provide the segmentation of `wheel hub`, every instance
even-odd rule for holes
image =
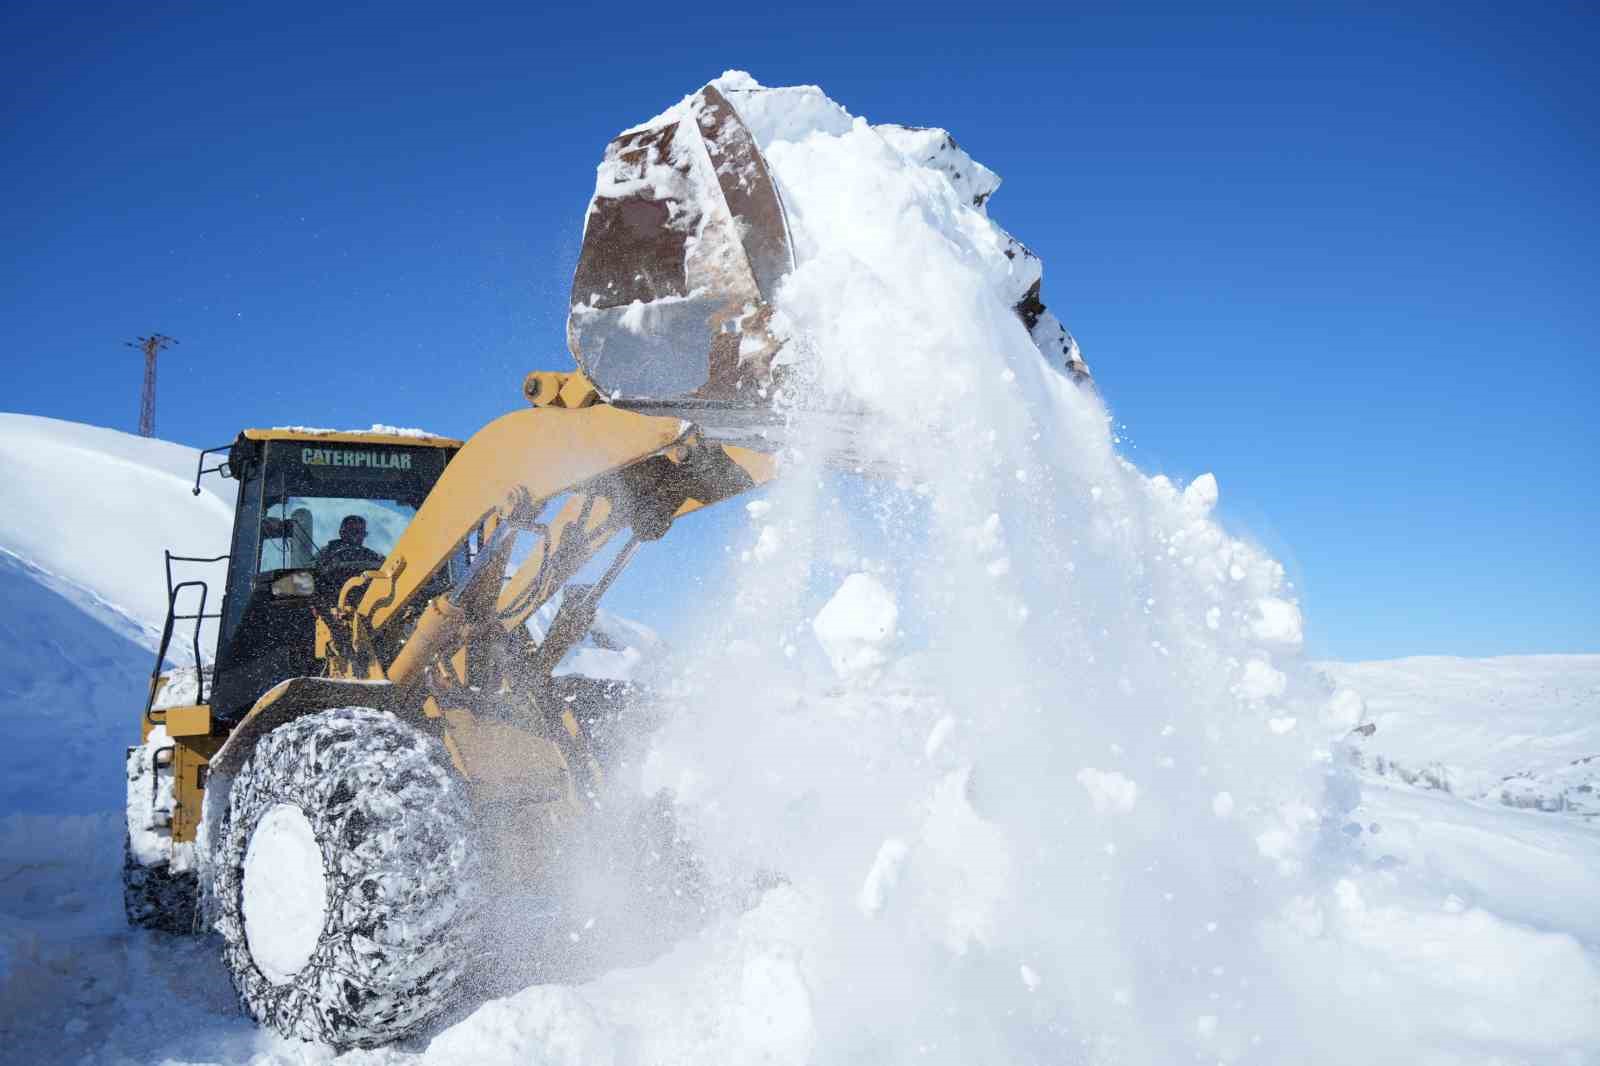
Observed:
[[[252,958],[262,974],[275,984],[286,984],[308,963],[318,943],[326,918],[326,885],[321,848],[302,809],[294,804],[280,803],[270,808],[255,826],[242,865],[242,905],[245,936]]]

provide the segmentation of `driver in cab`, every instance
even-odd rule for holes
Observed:
[[[361,515],[344,516],[340,524],[338,538],[330,541],[318,554],[314,564],[319,571],[331,568],[350,569],[376,569],[383,561],[383,556],[363,545],[367,535],[367,522]]]

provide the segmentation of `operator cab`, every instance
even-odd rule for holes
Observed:
[[[329,617],[342,587],[350,578],[381,566],[458,449],[461,442],[440,437],[288,430],[245,430],[230,448],[225,472],[240,481],[227,580],[219,625],[210,713],[221,721],[237,721],[269,689],[288,677],[317,675],[316,618]]]

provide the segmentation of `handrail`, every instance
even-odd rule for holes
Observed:
[[[213,557],[191,557],[175,555],[169,551],[164,551],[166,579],[169,605],[151,677],[145,712],[145,720],[153,725],[165,721],[165,717],[156,718],[153,704],[156,693],[156,681],[161,675],[176,621],[193,621],[192,651],[197,687],[196,704],[205,703],[205,682],[200,650],[200,632],[205,619],[220,619],[221,612],[209,613],[205,610],[209,594],[209,583],[200,579],[193,579],[173,584],[172,562],[216,563],[229,559],[229,554]],[[197,587],[201,589],[198,609],[194,614],[176,614],[176,602],[179,594],[188,587]]]

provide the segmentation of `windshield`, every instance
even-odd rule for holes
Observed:
[[[321,497],[289,496],[273,503],[270,515],[263,522],[258,572],[312,567],[321,551],[337,546],[363,547],[386,558],[417,511],[415,507],[398,500],[346,497]]]
[[[394,445],[284,441],[267,446],[259,537],[254,555],[255,573],[292,569],[375,566],[391,552],[443,470],[447,456],[439,449]]]

